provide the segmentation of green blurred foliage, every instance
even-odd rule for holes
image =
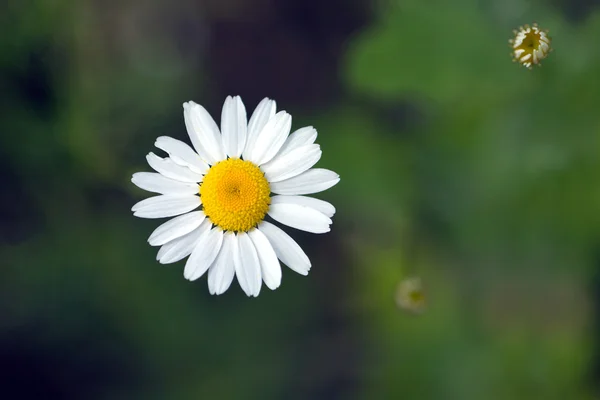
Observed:
[[[556,10],[533,5],[523,18],[511,20],[513,27],[535,21],[550,30],[555,50],[540,68],[528,71],[509,62],[506,23],[495,21],[476,1],[434,2],[402,1],[382,14],[381,20],[358,37],[349,51],[346,81],[354,94],[382,107],[417,100],[425,109],[426,121],[403,129],[399,157],[411,146],[411,163],[406,163],[414,186],[406,190],[416,194],[406,208],[409,234],[424,235],[416,241],[426,243],[408,262],[417,262],[420,273],[430,273],[431,311],[417,322],[394,319],[397,312],[389,302],[386,313],[380,307],[387,299],[398,274],[392,265],[386,277],[368,275],[374,282],[370,295],[387,286],[384,297],[371,308],[380,318],[373,331],[384,366],[373,375],[377,398],[589,398],[584,383],[590,361],[590,343],[586,331],[585,281],[591,276],[598,239],[600,193],[597,182],[600,116],[597,111],[600,100],[600,50],[592,43],[600,32],[600,12],[591,15],[577,27],[564,21]],[[509,321],[495,323],[500,329],[488,329],[485,319],[496,319],[486,302],[501,302],[493,308],[514,315]],[[519,282],[525,276],[521,291],[509,284],[496,299],[487,299],[502,280]],[[405,189],[400,185],[390,185],[382,197],[394,196],[393,189]],[[566,304],[554,299],[560,291],[568,292],[560,297]],[[451,272],[440,273],[442,262]],[[557,321],[545,323],[546,317]]]

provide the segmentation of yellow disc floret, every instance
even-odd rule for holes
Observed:
[[[217,163],[211,167],[205,176],[199,190],[204,212],[213,224],[218,226],[225,230],[237,232],[246,232],[263,220],[269,208],[270,200],[270,187],[263,173],[257,166],[250,162],[235,158],[231,158]]]

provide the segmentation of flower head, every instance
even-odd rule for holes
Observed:
[[[540,30],[535,22],[531,28],[529,25],[521,26],[518,31],[514,30],[514,38],[509,40],[512,50],[511,55],[514,61],[520,63],[530,70],[534,64],[539,65],[542,59],[546,58],[551,50],[551,39],[548,35],[548,30]]]
[[[425,310],[426,304],[426,299],[421,279],[418,277],[410,277],[402,280],[398,285],[395,298],[396,300],[396,304],[401,308],[412,313],[419,314]]]
[[[306,276],[311,266],[310,261],[298,244],[280,228],[265,220],[267,213],[273,220],[294,228],[314,233],[328,233],[335,209],[330,203],[304,195],[325,191],[339,182],[339,176],[330,170],[313,168],[323,153],[315,142],[318,132],[312,127],[301,128],[290,134],[291,116],[283,110],[276,114],[276,102],[266,98],[258,105],[248,122],[245,108],[240,97],[227,97],[222,111],[221,130],[203,107],[193,102],[184,103],[184,121],[194,149],[183,142],[163,135],[156,140],[155,146],[168,154],[164,159],[150,152],[146,159],[155,172],[133,173],[132,182],[142,189],[160,194],[140,201],[131,208],[135,216],[146,218],[175,217],[156,228],[147,241],[153,246],[161,246],[156,257],[161,264],[173,263],[188,257],[184,270],[184,278],[194,281],[208,271],[208,286],[211,294],[220,294],[228,290],[235,275],[247,296],[258,296],[263,282],[272,290],[280,285],[282,273],[279,260],[298,273]]]

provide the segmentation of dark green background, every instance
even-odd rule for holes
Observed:
[[[218,0],[192,1],[10,0],[0,5],[0,275],[0,399],[179,399],[216,398],[357,399],[594,399],[600,372],[597,352],[600,251],[600,8],[593,1],[553,1],[401,0],[375,3],[364,0]],[[315,125],[324,154],[318,166],[339,172],[342,182],[319,196],[338,207],[331,233],[318,236],[291,231],[313,262],[308,278],[284,268],[282,287],[272,293],[264,286],[258,299],[247,299],[236,282],[224,296],[209,296],[205,277],[191,284],[182,278],[183,263],[161,266],[146,239],[159,222],[134,218],[129,208],[148,194],[130,184],[131,173],[149,169],[144,160],[157,136],[168,135],[187,141],[180,105],[190,99],[204,105],[219,120],[222,101],[229,95],[241,95],[250,111],[266,95],[292,114],[294,128]],[[550,31],[555,51],[533,72],[510,62],[508,42],[513,28],[536,21]],[[418,317],[397,308],[393,298],[398,283],[407,276],[422,276],[427,296],[427,311]]]

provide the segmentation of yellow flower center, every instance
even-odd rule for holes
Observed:
[[[409,297],[412,302],[416,304],[420,304],[420,303],[424,302],[424,295],[421,291],[417,290],[414,290],[410,292]]]
[[[199,191],[204,211],[213,224],[218,226],[225,230],[237,232],[246,232],[263,220],[268,210],[270,202],[270,187],[262,171],[253,163],[235,158],[231,158],[217,163],[210,168],[200,185]]]

